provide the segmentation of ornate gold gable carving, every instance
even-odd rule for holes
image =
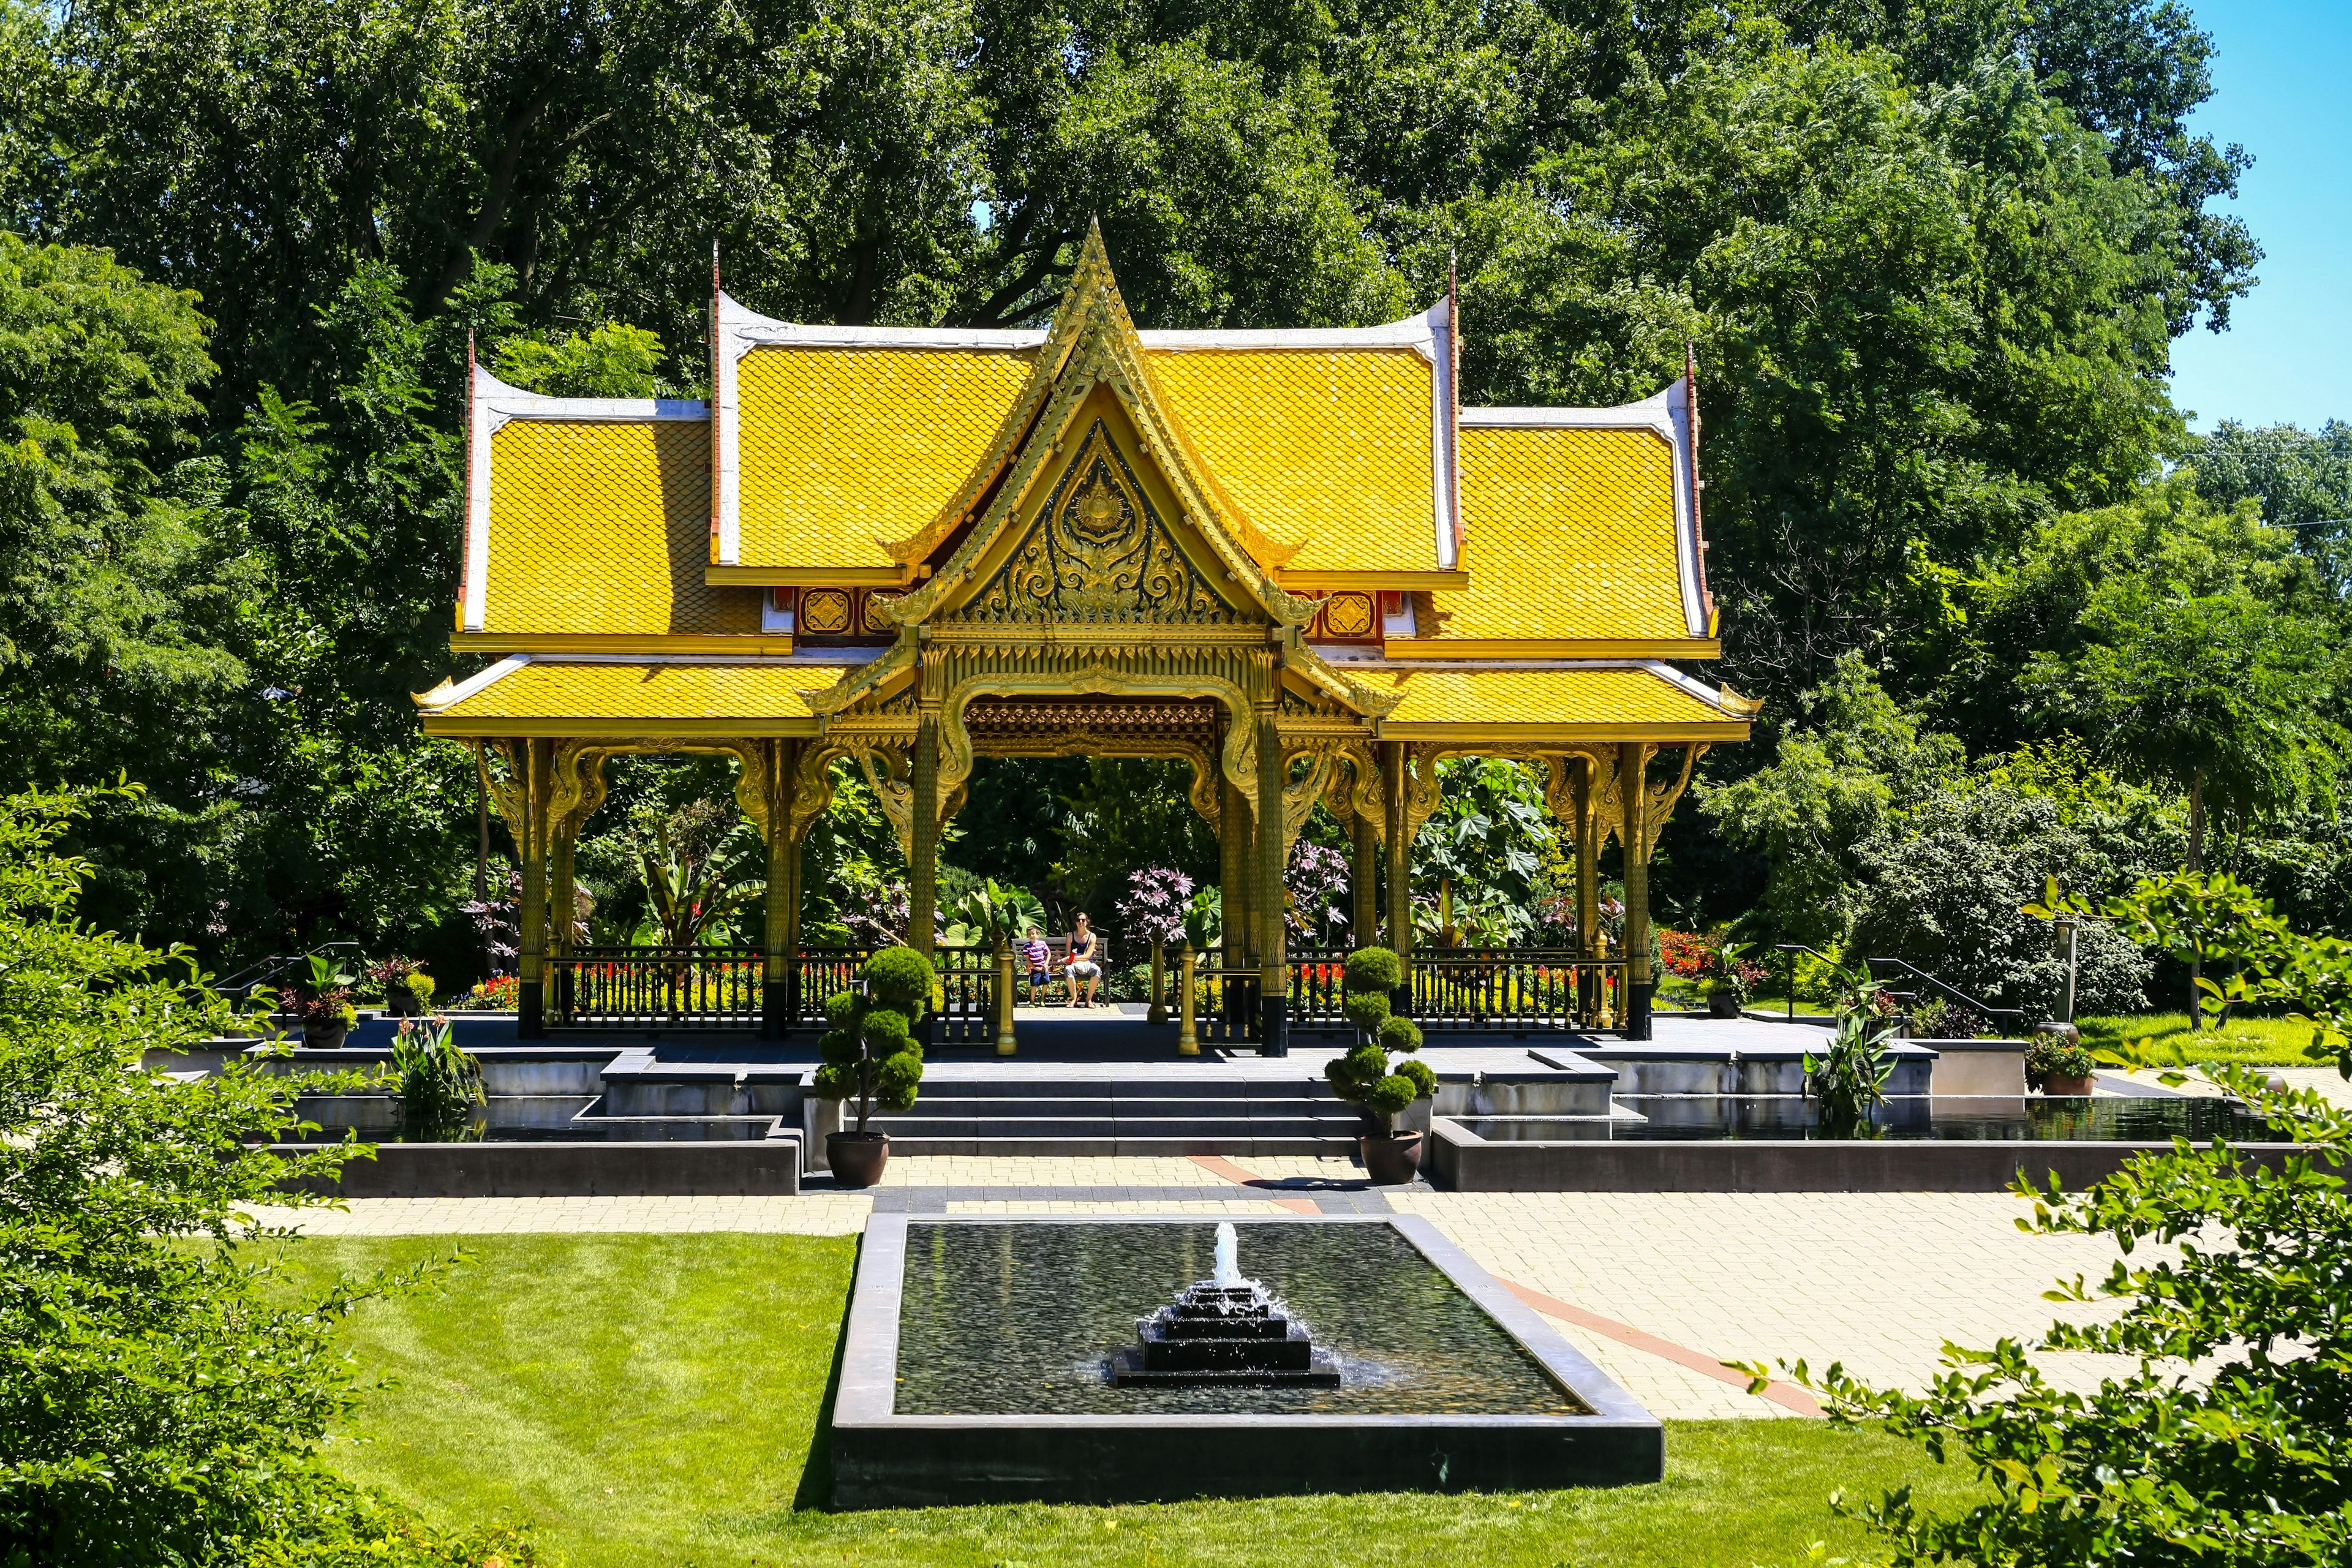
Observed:
[[[919,624],[972,596],[971,581],[985,571],[991,579],[980,596],[995,595],[1004,532],[1024,527],[1023,552],[1036,543],[1024,533],[1044,514],[1059,554],[1081,563],[1092,559],[1115,579],[1120,572],[1102,552],[1143,493],[1117,451],[1100,468],[1066,457],[1074,446],[1091,447],[1100,432],[1076,426],[1088,395],[1102,387],[1134,429],[1133,463],[1150,468],[1165,485],[1174,510],[1160,521],[1164,530],[1185,529],[1199,540],[1201,586],[1249,619],[1303,626],[1319,607],[1280,588],[1269,573],[1296,552],[1263,535],[1209,473],[1150,377],[1134,326],[1123,307],[1098,234],[1089,233],[1045,343],[994,445],[940,515],[918,534],[885,546],[903,563],[934,562],[933,576],[887,610],[900,624]],[[1134,584],[1112,589],[1104,603],[1117,610],[1133,605]],[[1087,595],[1091,584],[1062,583],[1055,564],[1055,593]],[[1055,485],[1049,509],[1039,509],[1039,486]],[[1104,618],[1082,605],[1075,619]],[[936,556],[961,535],[944,562]]]
[[[992,579],[974,597],[944,618],[985,622],[1046,620],[1233,625],[1239,617],[1192,563],[1166,524],[1100,417],[1095,419],[1025,535]]]

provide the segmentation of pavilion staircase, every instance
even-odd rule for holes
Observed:
[[[1353,1149],[1360,1115],[1322,1083],[1301,1076],[1286,1079],[1208,1077],[1196,1081],[1165,1078],[1111,1077],[1075,1063],[1022,1074],[1014,1083],[997,1074],[966,1077],[928,1073],[916,1105],[907,1112],[876,1117],[872,1124],[889,1133],[894,1152],[901,1155],[933,1154],[1072,1155],[1227,1153],[1344,1153]]]

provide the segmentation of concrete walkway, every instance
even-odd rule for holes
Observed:
[[[1811,1413],[1811,1400],[1793,1388],[1753,1398],[1717,1359],[1840,1361],[1864,1378],[1916,1388],[1937,1373],[1943,1342],[1986,1347],[2000,1337],[2032,1335],[2058,1311],[2039,1296],[2060,1278],[2103,1276],[2115,1253],[2099,1239],[2027,1236],[2014,1226],[2030,1206],[2001,1194],[1454,1194],[1416,1187],[1370,1189],[1352,1162],[1325,1157],[905,1158],[892,1162],[883,1184],[868,1193],[811,1192],[795,1197],[663,1197],[355,1200],[343,1209],[269,1209],[264,1217],[319,1236],[729,1231],[839,1236],[858,1233],[869,1213],[1164,1213],[1273,1217],[1287,1213],[1404,1212],[1424,1215],[1505,1281],[1655,1413],[1669,1418],[1778,1418]],[[2052,1373],[2068,1384],[2097,1381],[2091,1357],[2047,1357]]]

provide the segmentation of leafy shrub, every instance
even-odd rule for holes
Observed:
[[[1357,949],[1350,952],[1345,962],[1342,977],[1343,991],[1349,994],[1378,993],[1383,999],[1402,982],[1402,966],[1398,955],[1390,949],[1375,946]]]
[[[415,1284],[431,1267],[296,1293],[279,1278],[299,1232],[265,1228],[247,1215],[256,1205],[312,1202],[279,1183],[331,1178],[348,1157],[370,1152],[352,1141],[288,1157],[268,1147],[300,1133],[298,1096],[365,1089],[360,1074],[280,1074],[244,1058],[189,1083],[142,1069],[144,1051],[187,1048],[250,1023],[207,987],[183,949],[159,952],[83,927],[74,914],[87,867],[52,852],[89,797],[34,792],[0,800],[0,1563],[204,1565],[479,1564],[494,1553],[518,1567],[532,1560],[527,1542],[435,1533],[337,1477],[318,1459],[316,1445],[356,1404],[350,1368],[334,1344],[338,1322],[362,1300]]]
[[[2063,989],[2065,966],[2049,925],[2020,911],[2040,897],[2053,876],[2066,887],[2099,891],[2119,884],[2118,866],[2092,825],[2063,821],[2058,801],[2005,787],[1975,784],[1937,791],[1863,845],[1857,854],[1865,881],[1848,952],[1902,958],[1988,1004],[2048,1016]],[[2077,1010],[2098,1014],[2139,1012],[2152,968],[2150,961],[2111,926],[2086,921],[2077,931]]]
[[[1885,1537],[1896,1563],[1985,1563],[2034,1568],[2211,1564],[2281,1568],[2352,1562],[2352,1313],[2345,1312],[2347,1259],[2352,1259],[2352,1192],[2342,1174],[2352,1114],[2313,1091],[2271,1091],[2261,1069],[2203,1067],[2303,1152],[2264,1170],[2222,1141],[2134,1157],[2116,1175],[2078,1193],[2017,1184],[2036,1205],[2030,1228],[2042,1234],[2109,1237],[2125,1254],[2096,1286],[2062,1282],[2052,1299],[2119,1305],[2095,1323],[2057,1322],[2030,1345],[2004,1339],[1989,1350],[1948,1350],[1946,1373],[1921,1394],[1870,1387],[1833,1364],[1816,1378],[1799,1362],[1793,1375],[1825,1394],[1832,1422],[1873,1426],[1921,1443],[1937,1461],[1972,1465],[1982,1491],[1964,1507],[1924,1507],[1907,1489],[1871,1501],[1832,1501]],[[2352,943],[2298,935],[2228,877],[2150,878],[2093,911],[2079,899],[2058,907],[2103,915],[2151,947],[2198,937],[2208,952],[2239,966],[2214,998],[2289,1008],[2314,1026],[2309,1054],[2352,1079]],[[2031,1351],[2121,1357],[2129,1364],[2089,1391],[2051,1385]],[[2116,1054],[2127,1062],[2148,1055],[2145,1041]],[[2169,1254],[2134,1261],[2143,1243]]]
[[[482,1074],[478,1060],[454,1043],[452,1027],[446,1016],[428,1019],[403,1018],[394,1041],[391,1066],[399,1081],[401,1128],[404,1142],[450,1142],[479,1138],[485,1125],[473,1115],[476,1106],[485,1103]]]
[[[1979,1014],[1964,1004],[1939,995],[1932,996],[1912,1009],[1912,1034],[1916,1039],[1966,1040],[1987,1037],[1990,1025]]]
[[[1808,1094],[1818,1102],[1817,1130],[1826,1138],[1843,1139],[1869,1136],[1871,1112],[1885,1102],[1884,1086],[1895,1067],[1885,1048],[1896,1028],[1896,1018],[1881,1005],[1881,990],[1874,982],[1857,981],[1851,988],[1830,1044],[1818,1059],[1810,1050],[1801,1058]]]
[[[2042,1034],[2032,1040],[2024,1055],[2024,1071],[2030,1086],[2038,1089],[2052,1077],[2080,1078],[2093,1074],[2096,1064],[2093,1052],[2077,1040]]]
[[[864,1134],[876,1102],[885,1110],[901,1111],[915,1103],[923,1068],[920,1047],[911,1031],[931,1003],[937,980],[929,962],[912,949],[894,946],[873,954],[863,966],[863,990],[844,990],[826,999],[828,1028],[818,1043],[823,1062],[811,1085],[818,1098],[836,1101],[856,1100],[856,1131]]]
[[[1390,992],[1402,979],[1402,966],[1396,953],[1384,948],[1363,948],[1349,953],[1343,971],[1343,1009],[1358,1032],[1359,1043],[1351,1051],[1327,1063],[1325,1077],[1340,1098],[1361,1107],[1383,1136],[1393,1136],[1393,1119],[1417,1100],[1434,1095],[1436,1075],[1425,1063],[1411,1059],[1391,1065],[1390,1053],[1410,1056],[1423,1043],[1420,1028],[1410,1019],[1391,1014]]]

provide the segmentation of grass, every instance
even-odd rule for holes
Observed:
[[[1925,1505],[1960,1500],[1970,1482],[1886,1436],[1793,1420],[1670,1424],[1667,1479],[1654,1487],[1533,1493],[1297,1498],[1102,1508],[1031,1505],[832,1514],[824,1509],[825,1456],[818,1434],[856,1247],[852,1239],[713,1234],[690,1236],[525,1236],[464,1238],[470,1260],[447,1273],[442,1289],[364,1306],[347,1331],[354,1362],[370,1379],[389,1376],[328,1451],[336,1466],[444,1522],[525,1522],[551,1561],[583,1568],[626,1564],[1598,1564],[1738,1568],[1798,1560],[1819,1540],[1835,1555],[1867,1548],[1864,1533],[1831,1515],[1824,1499],[1839,1487],[1864,1496],[1908,1483]],[[305,1241],[293,1250],[297,1278],[367,1271],[453,1250],[455,1238]]]
[[[2191,1033],[2185,1011],[2120,1016],[2084,1017],[2077,1020],[2084,1043],[2095,1049],[2147,1039],[2153,1040],[2157,1065],[2181,1066],[2210,1061],[2257,1066],[2321,1066],[2303,1052],[2314,1034],[2310,1023],[2279,1017],[2231,1018],[2218,1029],[2210,1027]]]

